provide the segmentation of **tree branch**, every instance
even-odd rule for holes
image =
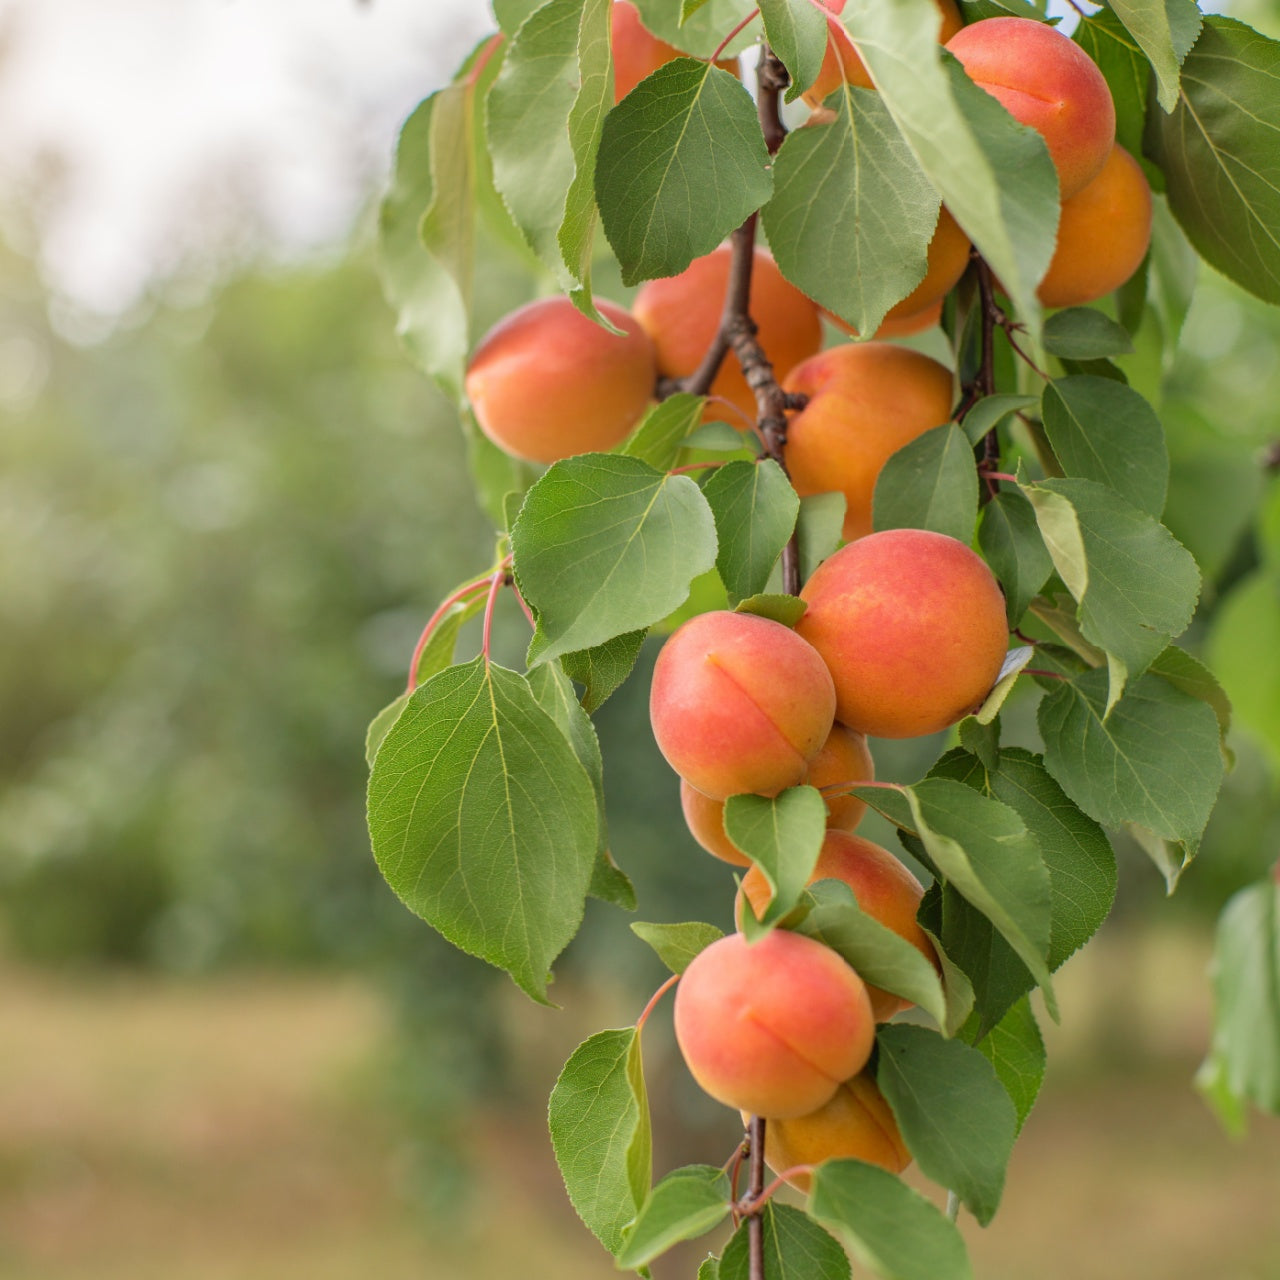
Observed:
[[[748,1202],[759,1202],[764,1190],[765,1180],[765,1165],[764,1156],[766,1121],[762,1116],[752,1116],[749,1126],[750,1160],[749,1173]],[[765,1280],[763,1237],[763,1222],[758,1206],[748,1219],[749,1273],[750,1280]]]

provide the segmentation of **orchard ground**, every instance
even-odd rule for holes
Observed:
[[[338,1280],[373,1274],[388,1280],[483,1280],[514,1275],[582,1280],[614,1274],[610,1261],[576,1221],[564,1197],[542,1124],[547,1089],[571,1045],[592,1026],[629,1014],[561,991],[569,1011],[548,1018],[512,991],[505,1011],[526,1072],[514,1098],[474,1119],[473,1143],[480,1181],[466,1213],[434,1221],[415,1198],[415,1151],[373,1086],[393,1023],[372,989],[351,978],[232,976],[191,984],[149,977],[73,979],[11,967],[0,971],[0,1002],[8,1030],[0,1042],[0,1279],[17,1280]],[[1274,1212],[1280,1121],[1258,1116],[1241,1144],[1227,1138],[1187,1084],[1206,1038],[1205,933],[1147,931],[1141,940],[1112,928],[1070,963],[1062,975],[1063,1030],[1045,1024],[1051,1043],[1047,1086],[1015,1151],[997,1230],[965,1229],[981,1280],[1116,1280],[1159,1275],[1165,1280],[1273,1280],[1280,1272],[1280,1225]],[[669,1016],[657,1015],[647,1035],[647,1053],[657,1089],[679,1076],[669,1040]],[[656,1280],[691,1274],[690,1254],[674,1254],[655,1265]],[[659,1162],[679,1138],[659,1132]],[[1121,971],[1136,976],[1130,987],[1114,980]]]

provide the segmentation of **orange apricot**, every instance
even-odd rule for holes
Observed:
[[[657,658],[652,678],[650,702],[651,723],[658,746],[673,769],[699,791],[716,801],[743,792],[771,795],[800,782],[833,726],[835,696],[831,678],[820,656],[789,627],[757,615],[714,610],[687,621],[671,635]]]
[[[1152,202],[1149,185],[1140,165],[1124,149],[1116,145],[1098,177],[1062,205],[1055,253],[1037,291],[1040,302],[1049,307],[1073,306],[1096,301],[1126,282],[1140,266],[1151,240]]]
[[[1101,170],[1115,141],[1115,114],[1112,96],[1100,69],[1080,46],[1052,27],[1034,19],[1004,16],[984,19],[962,28],[944,46],[961,62],[971,79],[995,98],[1019,121],[1042,134],[1058,174],[1061,199],[1067,199],[1087,185]]]
[[[961,541],[932,531],[898,529],[875,533],[841,548],[819,566],[800,593],[809,606],[796,629],[822,655],[836,684],[838,720],[860,732],[887,738],[911,737],[941,731],[977,708],[993,687],[1009,643],[1004,601],[999,584],[983,560]]]
[[[860,56],[841,24],[834,19],[828,19],[829,33],[828,43],[820,71],[814,82],[801,97],[810,107],[818,108],[830,94],[844,82],[865,89],[875,88]],[[934,0],[939,12],[938,42],[944,43],[961,29],[962,19],[954,0]],[[845,0],[822,0],[824,7],[838,16],[845,8]]]
[[[916,919],[924,888],[903,862],[878,844],[844,831],[829,830],[809,882],[836,878],[849,886],[861,909],[914,946],[932,964],[937,965],[936,951]],[[772,897],[772,889],[761,871],[753,865],[742,879],[740,893],[758,919],[762,916]],[[868,984],[868,993],[876,1022],[886,1021],[910,1006],[911,1001]]]
[[[864,736],[835,723],[827,739],[812,760],[803,781],[820,789],[838,784],[873,780],[874,764]],[[680,793],[683,814],[691,834],[704,849],[731,865],[749,867],[752,861],[731,842],[724,828],[724,801],[710,799],[681,778]],[[865,813],[866,804],[853,795],[836,793],[825,797],[828,813],[827,826],[852,831]]]
[[[654,343],[660,375],[675,378],[686,377],[698,367],[719,328],[733,251],[725,244],[708,255],[697,259],[679,275],[646,282],[636,295],[633,306],[635,316]],[[822,347],[822,331],[816,304],[784,278],[770,254],[758,248],[754,256],[749,302],[750,312],[759,325],[758,339],[780,380],[790,369]],[[731,353],[721,366],[709,394],[729,400],[753,423],[757,417],[756,400]],[[729,418],[740,428],[744,423],[713,400],[707,407],[707,418]]]
[[[874,1042],[874,1023],[862,978],[835,952],[808,937],[776,929],[752,945],[739,933],[719,939],[694,957],[677,985],[674,1010],[675,1036],[691,1074],[708,1094],[730,1107],[771,1118],[805,1116],[828,1102],[841,1084],[864,1067]]]
[[[907,443],[950,418],[953,398],[952,373],[943,365],[920,352],[886,343],[871,342],[832,347],[799,364],[783,382],[785,391],[809,396],[808,406],[790,417],[784,454],[793,485],[801,496],[836,490],[845,493],[844,537],[850,540],[862,537],[872,530],[872,501],[876,479],[888,458]]]
[[[814,1166],[828,1159],[856,1158],[879,1166],[896,1175],[906,1169],[913,1159],[901,1135],[892,1110],[868,1072],[864,1072],[842,1083],[830,1100],[814,1112],[801,1117],[772,1120],[766,1127],[765,1160],[779,1176],[799,1166]],[[812,1177],[803,1171],[787,1179],[789,1184],[807,1193]]]
[[[625,336],[614,336],[582,315],[566,297],[534,301],[509,314],[489,331],[473,354],[465,376],[465,389],[479,426],[490,439],[509,454],[535,462],[548,463],[580,453],[609,450],[621,442],[639,421],[652,397],[656,375],[652,344],[633,316],[619,306],[596,298],[596,306]]]

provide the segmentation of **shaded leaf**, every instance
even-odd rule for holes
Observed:
[[[705,402],[703,398],[678,392],[650,408],[619,451],[623,455],[638,458],[659,471],[667,471],[674,465],[691,432],[697,428]]]
[[[763,1240],[764,1280],[851,1280],[850,1264],[844,1249],[832,1236],[801,1210],[775,1200],[768,1202],[761,1215]],[[719,1280],[750,1280],[748,1228],[745,1221],[724,1249],[718,1274]]]
[[[1045,350],[1054,355],[1075,360],[1089,360],[1133,353],[1133,343],[1127,331],[1113,319],[1093,307],[1075,306],[1055,313],[1045,320],[1042,339]]]
[[[720,1169],[704,1165],[692,1165],[673,1171],[653,1187],[631,1226],[626,1230],[621,1248],[616,1253],[618,1266],[623,1269],[638,1269],[680,1241],[703,1235],[728,1216],[730,1208],[730,1189],[728,1176]]]
[[[968,545],[972,542],[978,506],[978,479],[973,450],[963,430],[951,423],[927,431],[895,452],[885,463],[876,481],[873,502],[874,529],[918,528],[948,535]]]
[[[975,1046],[990,1062],[1015,1107],[1019,1132],[1038,1095],[1044,1077],[1046,1062],[1045,1046],[1028,999],[1024,997],[1015,1003],[1000,1021]]]
[[[688,923],[668,924],[635,921],[630,927],[639,938],[651,947],[662,961],[673,973],[682,974],[694,957],[713,942],[724,936],[721,930],[708,923],[697,921]]]
[[[566,674],[583,687],[582,706],[587,713],[594,713],[626,679],[631,674],[648,633],[643,629],[620,635],[591,648],[564,654],[560,661]]]
[[[1011,628],[1018,626],[1031,602],[1042,588],[1053,570],[1053,564],[1039,532],[1033,507],[1021,492],[1004,488],[983,509],[978,532],[979,547],[1004,590],[1007,619]]]
[[[782,469],[771,458],[756,462],[734,460],[716,468],[703,485],[703,494],[714,515],[718,544],[716,564],[732,605],[765,591],[771,572],[794,529],[799,510],[799,499]]]

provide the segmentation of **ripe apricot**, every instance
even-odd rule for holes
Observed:
[[[941,731],[978,707],[994,684],[1007,650],[1008,634],[1003,595],[988,566],[967,545],[945,535],[923,530],[898,529],[876,533],[842,547],[819,566],[800,593],[809,606],[796,629],[823,657],[836,684],[838,720],[868,735],[892,738],[911,737]]]
[[[1066,200],[1087,185],[1101,170],[1114,143],[1115,113],[1111,92],[1099,68],[1080,46],[1047,24],[1031,19],[1006,16],[983,19],[963,28],[948,40],[945,47],[961,62],[971,79],[995,98],[1019,121],[1042,134],[1058,174],[1060,199]]]
[[[751,946],[739,933],[726,936],[707,947],[690,963],[677,986],[674,1013],[676,1039],[691,1073],[706,1093],[729,1106],[769,1118],[805,1116],[827,1102],[842,1083],[864,1067],[874,1041],[874,1023],[864,984],[857,974],[838,954],[810,938],[776,929]]]
[[[633,303],[634,314],[654,343],[660,375],[674,378],[686,377],[698,367],[719,326],[729,275],[732,252],[725,244],[694,262],[679,275],[649,281],[641,287]],[[749,301],[750,313],[759,326],[758,338],[780,381],[796,364],[820,350],[823,335],[816,305],[784,278],[770,254],[757,248],[754,257]],[[756,400],[732,354],[728,355],[712,385],[710,395],[730,400],[753,423],[757,417]],[[739,428],[744,423],[713,401],[707,406],[707,418],[730,418]]]
[[[1140,266],[1151,240],[1152,202],[1149,185],[1139,164],[1117,144],[1097,177],[1062,205],[1055,253],[1037,291],[1040,301],[1050,307],[1074,306],[1094,301],[1124,284]]]
[[[597,307],[625,336],[614,336],[582,315],[566,297],[533,301],[506,316],[486,334],[470,360],[464,385],[478,424],[487,436],[509,454],[545,464],[580,453],[609,450],[624,440],[643,414],[653,394],[656,375],[652,344],[633,316],[619,306],[596,298]]]
[[[864,736],[835,723],[827,739],[809,764],[808,772],[802,781],[820,789],[838,784],[873,780],[874,764]],[[710,799],[682,779],[680,787],[682,810],[691,834],[704,849],[732,865],[747,867],[752,865],[751,860],[730,841],[724,826],[724,801]],[[852,794],[837,794],[825,796],[828,812],[828,826],[853,831],[865,812],[865,803]]]
[[[783,384],[786,391],[808,395],[809,405],[790,417],[784,455],[794,487],[801,496],[838,489],[847,498],[843,535],[851,541],[871,532],[873,491],[881,468],[894,452],[929,429],[943,424],[950,418],[953,396],[951,371],[923,353],[886,343],[869,342],[829,348],[794,368]]]
[[[743,792],[771,795],[800,782],[833,726],[835,697],[831,677],[818,653],[789,627],[757,615],[714,610],[687,621],[668,640],[657,658],[651,684],[650,711],[655,740],[670,766],[696,789],[715,801]]]
[[[816,1165],[827,1159],[856,1158],[877,1165],[896,1175],[906,1169],[912,1158],[900,1132],[891,1108],[870,1075],[865,1071],[841,1084],[831,1099],[816,1111],[801,1117],[772,1120],[765,1129],[765,1160],[779,1176],[801,1165]],[[789,1184],[807,1193],[812,1177],[803,1171],[788,1179]]]
[[[871,89],[874,85],[864,64],[841,24],[833,19],[828,19],[829,38],[821,69],[813,84],[801,97],[810,107],[817,108],[844,81],[856,87]],[[943,44],[962,27],[962,19],[954,0],[934,0],[939,12],[938,41]],[[825,8],[837,15],[843,12],[846,0],[822,0]]]
[[[837,879],[848,885],[862,910],[912,944],[936,967],[936,952],[916,918],[924,888],[903,862],[878,844],[844,831],[830,830],[825,839],[809,884],[824,879]],[[740,893],[758,919],[772,898],[772,890],[762,872],[754,864],[742,879]],[[911,1005],[908,999],[869,985],[868,992],[876,1022],[886,1021]]]
[[[611,33],[615,86],[615,104],[620,101],[642,80],[673,59],[684,56],[681,51],[653,34],[644,25],[638,10],[631,0],[614,0],[611,15]],[[716,62],[717,66],[736,75],[738,71],[736,58]]]

